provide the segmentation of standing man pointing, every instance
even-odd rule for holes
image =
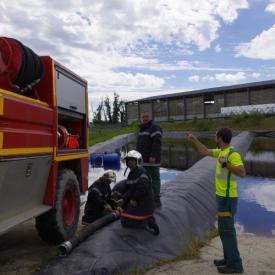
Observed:
[[[205,147],[196,137],[191,134],[188,135],[188,139],[192,142],[200,153],[205,156],[211,156],[217,158],[215,184],[216,182],[216,194],[218,217],[218,228],[223,248],[224,258],[220,260],[214,260],[214,263],[217,267],[219,273],[229,274],[234,273],[243,273],[243,267],[238,248],[235,228],[234,225],[234,215],[236,214],[238,197],[236,176],[245,177],[246,173],[240,154],[230,145],[232,134],[231,130],[227,128],[222,128],[217,131],[215,140],[219,149],[214,149],[212,150]]]
[[[158,125],[154,124],[148,112],[142,112],[142,122],[143,122],[140,126],[140,130],[138,135],[137,146],[136,150],[141,153],[143,161],[143,166],[146,170],[150,176],[152,180],[152,188],[154,197],[155,207],[161,207],[160,194],[160,168],[161,152],[161,148],[162,130]]]

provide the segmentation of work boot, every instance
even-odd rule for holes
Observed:
[[[149,219],[147,223],[147,225],[150,231],[153,230],[153,234],[157,236],[158,234],[159,236],[159,228],[156,222],[154,217],[153,217],[149,218]]]
[[[218,266],[222,266],[226,265],[226,261],[223,259],[216,259],[212,262],[214,262],[214,265],[218,267]]]
[[[242,273],[244,272],[243,268],[233,268],[226,266],[218,266],[217,269],[219,273],[226,274],[238,273]]]

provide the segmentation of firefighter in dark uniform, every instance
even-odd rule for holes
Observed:
[[[126,227],[139,228],[144,228],[150,230],[153,234],[158,235],[159,233],[159,228],[157,224],[153,215],[154,209],[154,203],[151,185],[151,180],[149,176],[144,168],[140,166],[142,159],[140,153],[132,149],[125,158],[127,167],[131,169],[130,170],[127,180],[121,182],[116,185],[112,191],[117,197],[118,193],[121,198],[116,201],[117,205],[121,205],[123,209],[121,216],[121,222],[122,226]]]
[[[141,153],[143,161],[143,166],[146,170],[150,176],[152,180],[152,188],[154,197],[155,207],[161,207],[160,194],[160,185],[161,187],[160,178],[160,167],[161,153],[161,149],[162,129],[157,125],[153,123],[148,112],[144,112],[142,115],[142,119],[143,123],[140,126],[140,130],[138,135],[137,146],[137,151]]]
[[[227,274],[238,273],[243,273],[243,269],[242,260],[239,253],[234,222],[234,218],[237,210],[238,192],[236,176],[243,177],[247,174],[246,173],[243,162],[240,155],[230,144],[232,136],[232,131],[228,128],[222,128],[217,131],[215,139],[219,149],[209,149],[202,144],[196,137],[189,133],[189,139],[195,146],[200,153],[205,156],[211,156],[217,158],[215,184],[216,182],[216,192],[218,224],[218,228],[223,248],[224,255],[223,259],[214,260],[214,263],[217,267],[219,273]]]
[[[92,222],[102,217],[106,214],[113,211],[115,205],[111,198],[111,192],[110,183],[116,181],[116,174],[112,171],[106,171],[101,177],[92,184],[89,188],[87,201],[85,205],[84,215],[82,218],[82,224],[84,225]]]

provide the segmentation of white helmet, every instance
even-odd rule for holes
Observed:
[[[139,152],[135,150],[132,150],[128,152],[124,159],[127,161],[127,159],[133,158],[131,159],[136,159],[137,163],[137,165],[141,165],[142,163],[142,156]]]

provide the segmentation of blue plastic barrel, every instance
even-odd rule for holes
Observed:
[[[120,155],[116,153],[111,153],[113,154],[104,154],[103,157],[103,168],[106,170],[110,170],[108,169],[115,170],[119,170],[121,165],[120,159]]]
[[[101,155],[95,154],[94,153],[90,155],[90,161],[91,167],[98,168],[102,167],[102,162],[103,160]]]

